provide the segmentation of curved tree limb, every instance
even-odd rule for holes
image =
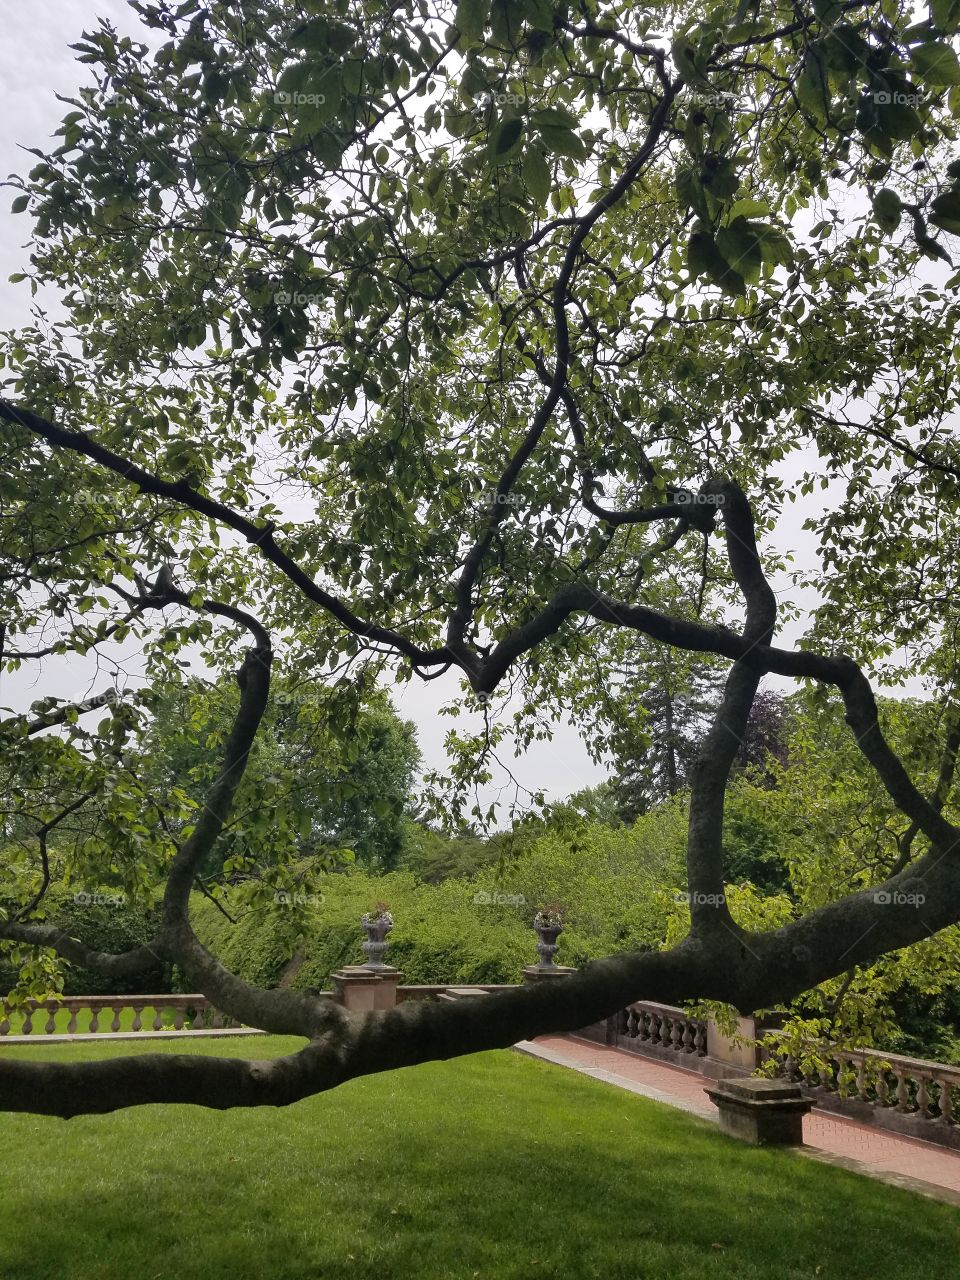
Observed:
[[[703,997],[731,1003],[744,1012],[790,1000],[801,991],[897,947],[906,946],[955,921],[960,913],[960,861],[931,851],[916,868],[879,886],[832,903],[781,929],[760,934],[720,929],[704,937],[692,935],[670,951],[630,953],[598,961],[561,980],[448,1003],[406,1002],[395,1009],[361,1016],[341,1012],[336,1029],[316,1036],[301,1052],[269,1061],[148,1054],[79,1063],[29,1062],[0,1058],[0,1109],[70,1117],[150,1103],[190,1103],[215,1108],[287,1105],[360,1076],[514,1044],[517,1040],[583,1028],[652,993],[668,1003]],[[897,903],[898,895],[924,898],[919,906]]]
[[[350,632],[366,640],[385,644],[408,658],[417,666],[439,665],[450,658],[446,649],[424,650],[399,633],[362,620],[341,601],[326,591],[276,543],[271,526],[261,527],[226,505],[202,494],[184,481],[165,481],[109,449],[82,431],[69,431],[24,408],[0,398],[0,419],[30,431],[52,445],[87,457],[143,492],[167,498],[235,530],[253,545],[312,601],[323,608]]]
[[[89,948],[56,925],[12,921],[0,923],[0,940],[17,942],[32,946],[49,948],[77,966],[109,978],[124,979],[137,976],[165,959],[161,942],[157,939],[122,953],[105,953]]]
[[[723,823],[727,786],[731,769],[744,740],[753,703],[763,673],[742,658],[735,661],[729,673],[720,707],[698,750],[690,775],[690,805],[687,854],[688,886],[691,923],[694,931],[733,927],[724,892]],[[747,606],[742,640],[750,646],[770,644],[776,620],[776,600],[765,576],[757,547],[753,517],[742,490],[731,481],[707,485],[701,495],[705,499],[717,498],[724,521],[729,564]]]

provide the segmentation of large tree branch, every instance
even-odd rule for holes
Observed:
[[[165,958],[160,941],[156,939],[123,953],[105,953],[88,947],[56,925],[0,921],[0,940],[21,943],[32,946],[52,949],[65,959],[83,969],[114,979],[125,979],[135,977],[147,971]]]
[[[542,1034],[574,1031],[612,1014],[634,1000],[643,998],[675,1003],[704,997],[731,1003],[744,1012],[777,1004],[858,964],[869,964],[884,952],[916,942],[960,918],[960,861],[934,849],[911,872],[822,908],[781,929],[763,934],[721,929],[704,936],[691,935],[670,952],[630,953],[597,961],[565,979],[450,1003],[407,1002],[392,1010],[362,1016],[342,1014],[336,1030],[317,1036],[300,1052],[268,1062],[175,1055],[141,1055],[80,1063],[25,1062],[0,1058],[0,1109],[70,1117],[150,1103],[192,1103],[213,1108],[287,1105],[360,1076],[509,1045]]]
[[[276,543],[271,526],[262,527],[224,504],[201,493],[184,481],[168,482],[107,448],[84,432],[67,430],[25,408],[0,399],[0,419],[30,431],[54,447],[68,450],[89,458],[125,481],[138,487],[142,492],[169,499],[237,531],[310,599],[325,610],[347,630],[367,641],[384,644],[407,657],[416,667],[438,665],[451,659],[447,649],[425,650],[397,632],[362,620],[339,599],[326,591]]]
[[[743,742],[757,689],[763,673],[741,658],[734,663],[728,675],[720,707],[698,751],[690,772],[690,806],[687,851],[688,884],[691,921],[694,930],[714,929],[732,924],[724,893],[723,822],[729,773]],[[727,553],[732,572],[747,606],[742,639],[747,646],[767,645],[772,637],[776,618],[776,599],[766,579],[756,543],[754,523],[748,502],[739,486],[727,480],[706,486],[703,499],[717,498],[725,525]]]
[[[466,662],[465,633],[473,612],[472,595],[482,564],[507,508],[506,499],[526,463],[534,451],[560,400],[567,383],[570,353],[569,326],[566,313],[569,287],[583,243],[597,222],[624,197],[639,177],[659,142],[672,104],[680,85],[679,81],[666,84],[664,94],[650,118],[644,141],[615,184],[599,197],[575,227],[552,288],[552,305],[555,339],[554,367],[546,393],[527,432],[502,473],[492,494],[485,513],[483,530],[466,555],[455,589],[455,607],[448,624],[447,647],[469,671],[471,663]]]
[[[163,608],[176,604],[214,614],[246,627],[255,639],[239,672],[240,704],[224,749],[219,773],[207,794],[192,832],[178,849],[169,868],[163,903],[162,921],[156,942],[119,956],[92,951],[55,926],[15,922],[0,925],[0,938],[51,947],[68,960],[112,978],[139,972],[159,958],[175,961],[182,967],[192,983],[220,1008],[245,1023],[267,1030],[311,1035],[342,1017],[340,1010],[303,992],[266,991],[245,982],[229,972],[202,945],[190,925],[189,900],[199,866],[216,843],[231,812],[269,697],[272,651],[268,632],[252,614],[235,606],[208,599],[195,606],[188,595],[176,588],[170,568],[162,569],[153,585],[141,584],[141,595],[135,598],[120,590],[120,594],[137,602],[139,608]]]
[[[893,802],[932,842],[950,846],[959,833],[918,790],[882,734],[871,684],[855,661],[847,656],[778,649],[752,635],[739,634],[725,627],[673,617],[644,606],[616,600],[584,583],[576,582],[561,587],[539,614],[501,639],[479,667],[472,681],[477,692],[491,693],[517,658],[557,631],[572,614],[581,613],[612,625],[634,629],[657,641],[692,652],[713,653],[743,664],[757,674],[776,674],[799,679],[807,678],[836,687],[843,697],[847,721],[863,754],[876,771]],[[751,563],[754,554],[738,535],[733,540],[737,579],[748,592],[763,594],[762,569]],[[760,634],[762,608],[756,625]]]

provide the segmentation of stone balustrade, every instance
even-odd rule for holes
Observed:
[[[774,1060],[777,1076],[799,1083],[819,1108],[960,1149],[960,1067],[869,1049],[840,1049],[832,1045],[810,1046],[812,1055],[796,1060],[788,1051],[767,1050],[764,1061]],[[815,1065],[814,1055],[822,1065]]]
[[[727,1061],[716,1060],[711,1055],[711,1026],[706,1020],[694,1017],[681,1008],[650,1001],[635,1001],[604,1021],[583,1029],[576,1033],[579,1037],[596,1041],[644,1056],[658,1058],[697,1072],[718,1078],[727,1073]]]
[[[637,1001],[618,1012],[616,1029],[618,1040],[636,1040],[648,1048],[659,1048],[676,1053],[693,1054],[704,1058],[707,1054],[707,1021],[691,1016],[681,1008],[645,1001]]]
[[[205,996],[199,994],[126,996],[69,996],[41,1001],[30,1001],[14,1010],[6,1001],[0,1007],[0,1037],[101,1034],[128,1032],[192,1031],[225,1029],[235,1025],[227,1016],[213,1007]],[[133,1010],[132,1022],[127,1026],[123,1015],[126,1010]]]

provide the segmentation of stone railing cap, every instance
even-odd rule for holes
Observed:
[[[720,1091],[745,1100],[769,1101],[790,1100],[803,1097],[798,1085],[781,1080],[756,1077],[748,1077],[741,1079],[725,1079],[715,1087]]]

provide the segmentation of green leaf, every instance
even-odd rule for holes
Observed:
[[[288,41],[289,47],[317,52],[327,52],[331,49],[330,24],[325,18],[319,17],[307,22],[292,33]]]
[[[931,209],[930,222],[951,234],[960,235],[960,187],[955,186],[940,195],[932,202]]]
[[[882,188],[873,199],[873,214],[876,221],[883,231],[891,233],[897,230],[902,216],[902,201],[896,192],[889,188]]]
[[[579,160],[585,160],[587,154],[585,146],[579,137],[569,129],[549,126],[541,126],[538,131],[547,150],[555,154]]]
[[[797,83],[797,96],[802,106],[818,121],[826,121],[831,98],[831,94],[828,84],[826,59],[822,48],[814,42],[807,47],[800,76]]]
[[[960,26],[960,0],[931,0],[931,15],[933,22],[939,30],[945,33],[955,32]]]
[[[742,276],[746,282],[755,283],[759,280],[763,257],[761,241],[752,224],[742,217],[738,217],[727,227],[721,228],[716,234],[716,245],[729,267]]]
[[[490,0],[458,0],[454,20],[454,24],[466,40],[471,43],[479,41],[482,37],[489,18],[490,8]]]
[[[911,51],[911,63],[919,78],[926,84],[936,87],[960,85],[960,63],[955,52],[951,46],[943,42],[935,42],[921,45]]]
[[[230,85],[230,77],[217,70],[213,70],[205,78],[203,84],[204,96],[208,102],[216,103],[225,97]]]
[[[552,186],[552,177],[550,168],[541,152],[536,147],[528,147],[524,152],[521,167],[521,177],[530,195],[540,204],[544,203],[548,197]]]
[[[678,199],[682,207],[693,210],[704,218],[709,218],[709,213],[705,193],[696,173],[691,167],[683,167],[676,170],[675,183]]]
[[[729,217],[731,221],[738,217],[761,217],[768,216],[771,212],[770,206],[764,201],[760,201],[750,198],[744,198],[736,201],[730,208]]]
[[[704,230],[697,230],[692,233],[687,246],[687,265],[691,275],[695,279],[705,275],[709,279],[720,286],[725,292],[735,295],[743,295],[745,291],[745,282],[743,276],[732,268],[720,252],[712,236]]]
[[[671,48],[671,56],[681,80],[688,86],[711,92],[714,88],[695,64],[695,48],[687,36],[679,36],[673,42]]]
[[[538,129],[542,126],[555,127],[566,129],[575,129],[579,123],[578,118],[570,112],[562,108],[556,107],[549,107],[535,111],[531,116],[531,122]]]
[[[923,129],[922,122],[913,107],[901,101],[892,100],[888,102],[880,101],[877,108],[878,128],[889,137],[902,141],[908,141]],[[914,96],[908,94],[896,96]]]
[[[26,210],[29,203],[29,195],[23,194],[14,199],[11,206],[11,211],[16,214]]]
[[[523,122],[518,116],[502,120],[491,136],[490,141],[490,152],[495,163],[499,164],[509,161],[519,148],[523,130]]]
[[[523,17],[530,28],[537,31],[552,32],[554,25],[554,5],[552,0],[523,0],[521,8]]]
[[[793,247],[787,235],[777,227],[767,224],[751,222],[750,226],[759,239],[764,261],[779,265],[791,265],[793,261]]]

